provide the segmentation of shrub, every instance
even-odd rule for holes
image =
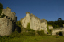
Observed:
[[[52,32],[52,30],[49,30],[48,25],[47,26],[47,30],[50,35]]]
[[[16,24],[16,29],[15,27],[16,31],[18,31],[19,34],[21,32],[21,28],[22,26],[20,21],[17,21]]]
[[[21,22],[19,21],[16,22],[17,25],[21,25]]]
[[[45,36],[44,30],[40,30],[42,31],[37,31],[37,33],[41,36]]]
[[[27,24],[27,29],[31,30],[30,29],[30,23]]]
[[[29,29],[26,29],[25,32],[22,33],[23,36],[34,36],[35,35],[35,31],[31,29],[27,30]]]
[[[20,37],[21,35],[21,33],[19,33],[16,31],[15,31],[8,37],[12,38],[16,37]]]
[[[9,37],[7,36],[0,36],[0,42],[4,42],[9,40]]]

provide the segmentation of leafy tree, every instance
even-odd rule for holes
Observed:
[[[5,17],[4,13],[1,15],[3,7],[3,6],[0,2],[0,18],[1,18]]]
[[[20,21],[17,21],[16,24],[18,26],[22,26]]]
[[[62,21],[62,18],[58,18],[58,21]]]
[[[18,30],[18,33],[20,33],[22,29],[21,28],[22,26],[20,21],[17,21],[16,24],[16,28],[15,28],[17,32]]]
[[[58,18],[58,20],[56,21],[48,21],[47,23],[53,26],[53,28],[58,28],[63,27],[64,21],[64,20],[61,19],[63,18]]]
[[[53,25],[48,25],[47,23],[47,28],[48,34],[51,34],[52,32],[52,28],[51,31],[48,27],[48,26],[52,26]]]
[[[1,15],[3,7],[3,6],[0,2],[0,15]]]

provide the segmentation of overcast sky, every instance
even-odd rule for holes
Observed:
[[[64,21],[64,0],[0,0],[0,3],[4,4],[3,5],[4,10],[6,7],[12,8],[11,9],[11,11],[16,13],[17,19],[17,20],[21,20],[20,19],[25,17],[26,16],[26,12],[28,12],[32,13],[39,18],[42,19],[44,18],[45,19],[48,21],[54,21],[58,19],[58,18],[62,18]]]

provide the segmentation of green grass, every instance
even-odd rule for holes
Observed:
[[[9,37],[5,39],[4,37],[4,41],[1,37],[0,42],[64,42],[64,36],[58,36],[56,39],[56,36],[22,36],[18,37],[10,38]]]

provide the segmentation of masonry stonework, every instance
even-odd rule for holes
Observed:
[[[44,33],[47,34],[47,20],[43,19],[40,20],[38,17],[34,17],[36,16],[31,13],[30,15],[30,12],[26,12],[26,16],[22,19],[20,20],[22,24],[23,27],[26,28],[27,28],[27,24],[30,23],[30,29],[37,30],[44,30]]]
[[[1,14],[4,14],[6,16],[4,18],[0,18],[0,36],[9,36],[12,32],[12,30],[14,26],[13,27],[14,23],[15,21],[16,23],[16,18],[18,17],[15,16],[15,12],[11,12],[11,10],[8,6],[6,9],[3,9]]]
[[[62,32],[62,33],[64,37],[64,28],[56,28],[58,29],[53,29],[52,31],[52,35],[56,35],[56,33]]]

